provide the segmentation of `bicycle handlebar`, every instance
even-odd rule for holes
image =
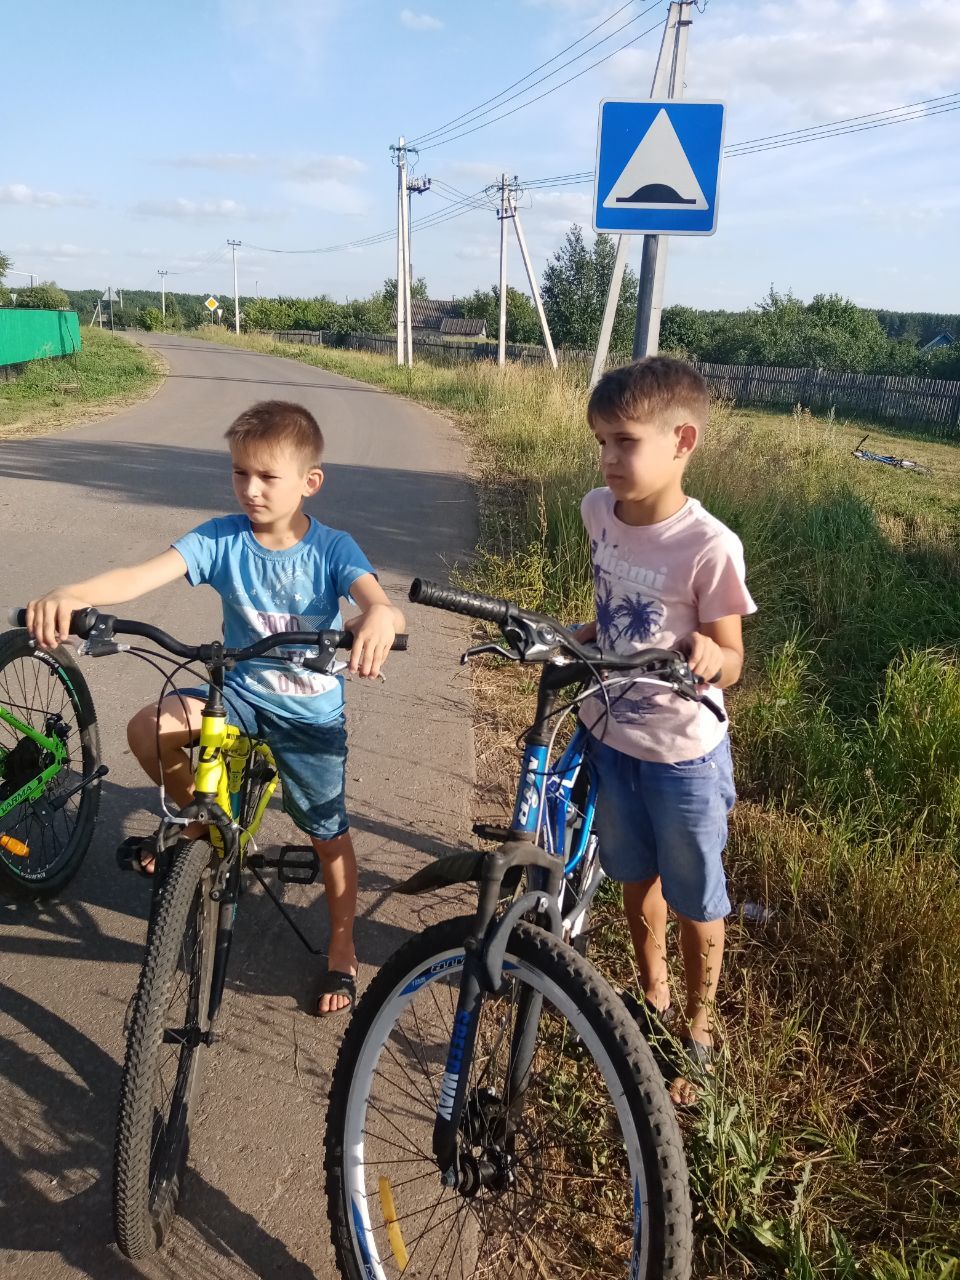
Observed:
[[[70,634],[86,639],[100,635],[107,641],[115,634],[136,635],[147,639],[176,656],[189,661],[209,662],[219,650],[220,657],[237,662],[264,656],[276,649],[289,646],[318,647],[330,649],[352,649],[355,635],[349,630],[291,631],[265,637],[244,648],[227,648],[209,643],[197,646],[186,645],[159,628],[145,622],[117,618],[93,608],[73,612],[71,616]],[[23,627],[26,623],[26,609],[18,608],[10,611],[10,621],[14,626]],[[395,651],[406,651],[408,635],[401,634],[396,636],[391,648]]]
[[[486,596],[453,587],[444,587],[432,582],[417,578],[410,584],[409,597],[412,602],[482,619],[502,626],[508,620],[513,607],[505,600]]]

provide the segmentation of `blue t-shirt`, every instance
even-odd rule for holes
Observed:
[[[256,541],[249,518],[240,514],[213,518],[172,543],[187,563],[187,578],[191,585],[209,584],[221,595],[224,617],[224,644],[229,647],[244,647],[267,635],[288,631],[336,629],[341,628],[340,597],[348,598],[355,579],[374,570],[350,535],[328,528],[311,517],[309,530],[300,542],[285,550],[269,550]],[[252,660],[239,664],[225,676],[225,687],[235,690],[245,702],[291,720],[321,723],[340,715],[343,705],[343,683],[340,677],[311,672],[295,662]],[[304,650],[277,651],[276,658],[285,652],[302,658]]]

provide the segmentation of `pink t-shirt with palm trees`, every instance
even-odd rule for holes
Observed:
[[[636,526],[624,523],[616,516],[614,495],[606,486],[587,493],[580,509],[591,544],[595,592],[598,643],[603,650],[626,654],[650,646],[668,649],[701,625],[732,615],[746,616],[757,609],[746,587],[743,547],[738,537],[691,497],[675,515],[654,525]],[[672,763],[695,759],[713,750],[722,740],[728,727],[706,708],[649,683],[636,683],[610,689],[610,715],[598,696],[584,702],[580,718],[594,734],[613,748],[640,759]],[[707,695],[722,708],[723,694],[712,687]]]

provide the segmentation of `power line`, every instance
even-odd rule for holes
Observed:
[[[960,93],[952,93],[936,98],[847,119],[827,122],[804,129],[760,137],[729,145],[724,150],[725,157],[733,158],[821,140],[927,118],[960,110]],[[529,190],[542,190],[583,184],[594,180],[594,170],[525,180],[522,185]],[[929,104],[940,104],[928,109]]]
[[[627,1],[579,38],[561,50],[556,54],[498,93],[458,116],[453,118],[442,125],[419,136],[412,141],[411,145],[427,140],[438,134],[444,133],[452,126],[464,121],[469,117],[474,117],[485,107],[496,102],[504,97],[532,76],[545,68],[594,34],[619,14],[632,6],[634,0]],[[578,57],[585,56],[589,50],[584,50]],[[609,38],[618,32],[611,32],[604,39]],[[562,68],[556,68],[549,74],[554,74]]]
[[[662,19],[653,25],[566,79],[511,109],[494,116],[490,120],[445,137],[440,137],[420,147],[421,151],[444,145],[470,135],[514,114],[562,88],[594,69],[664,25]],[[576,61],[626,27],[646,15],[653,9],[662,6],[663,0],[659,0],[654,4],[650,5],[638,15],[606,37],[539,80],[535,81],[513,97],[520,96]],[[485,110],[473,119],[490,113]]]
[[[247,248],[270,253],[288,255],[303,255],[324,254],[343,251],[353,248],[371,247],[391,239],[396,235],[396,228],[391,229],[352,241],[339,244],[305,249],[282,249],[245,243]],[[440,209],[419,220],[416,225],[418,231],[438,225],[476,209],[488,211],[489,206],[477,204],[477,197],[483,194],[481,190],[444,209]]]
[[[947,94],[898,107],[884,109],[858,116],[844,118],[826,123],[759,137],[739,143],[730,144],[729,150],[764,142],[793,137],[825,128],[844,125],[862,121],[872,120],[899,112],[937,103],[941,103],[960,97],[960,93],[953,92]]]

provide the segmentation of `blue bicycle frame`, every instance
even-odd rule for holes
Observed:
[[[526,745],[511,828],[514,834],[540,835],[540,844],[547,852],[564,857],[564,875],[569,875],[582,859],[587,849],[596,807],[597,784],[586,750],[588,732],[581,722],[577,727],[568,745],[551,767],[548,761],[548,745]],[[588,784],[586,796],[579,808],[583,823],[568,841],[568,828],[574,787],[582,767],[588,769]]]

